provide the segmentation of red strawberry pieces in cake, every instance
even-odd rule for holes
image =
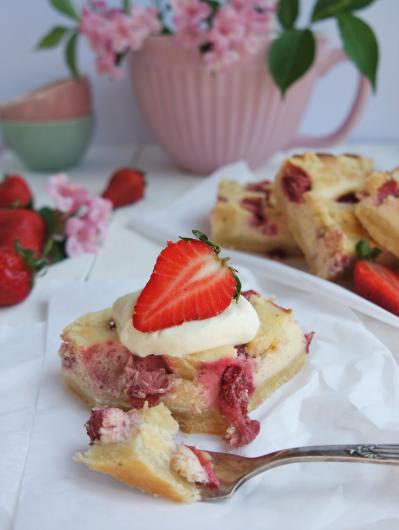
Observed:
[[[249,363],[244,361],[227,367],[222,375],[219,398],[219,409],[221,413],[229,422],[231,426],[227,429],[226,438],[232,447],[238,447],[249,443],[258,435],[260,428],[260,423],[256,420],[251,420],[248,416],[248,401],[255,388],[253,382],[253,377],[251,368]]]
[[[262,253],[267,253],[271,256],[288,256],[298,254],[299,250],[288,230],[283,214],[277,206],[274,191],[274,184],[270,181],[250,182],[246,184],[228,180],[222,180],[219,184],[217,201],[210,214],[211,234],[211,239],[224,247]]]
[[[0,183],[0,208],[26,208],[30,206],[32,202],[32,193],[26,181],[20,175],[6,175]]]
[[[302,155],[294,155],[284,161],[277,175],[275,191],[278,203],[286,219],[288,228],[297,244],[303,252],[311,272],[325,279],[335,279],[350,271],[356,256],[355,247],[357,242],[367,234],[355,215],[356,202],[366,180],[373,168],[372,161],[356,155],[346,154],[340,156],[309,152]]]
[[[133,315],[133,326],[141,332],[151,332],[179,325],[185,322],[195,320],[202,320],[219,314],[229,306],[233,298],[239,296],[237,278],[233,270],[226,265],[226,261],[218,258],[219,248],[203,238],[203,240],[183,239],[175,243],[169,242],[158,258],[149,281],[138,298]]]
[[[354,286],[357,293],[387,310],[399,316],[399,272],[383,265],[364,260],[360,260],[356,262],[354,273]]]

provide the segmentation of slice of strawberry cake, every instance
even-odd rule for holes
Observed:
[[[175,243],[169,242],[158,258],[149,281],[141,292],[129,294],[118,299],[111,308],[81,317],[63,331],[60,352],[66,384],[93,407],[119,407],[125,410],[142,409],[146,402],[151,407],[161,402],[166,405],[185,432],[203,432],[223,435],[230,445],[236,447],[251,442],[260,430],[259,422],[249,418],[248,413],[256,407],[272,392],[296,373],[304,364],[312,335],[304,334],[294,319],[291,310],[282,308],[254,291],[240,292],[240,284],[235,272],[219,254],[220,249],[203,234],[194,230],[197,239],[184,238]]]
[[[289,231],[283,214],[277,206],[272,182],[267,180],[242,184],[236,181],[222,180],[219,185],[217,201],[210,214],[211,237],[217,244],[229,248],[280,256],[286,256],[297,255],[300,251]]]
[[[352,154],[339,155],[319,154],[309,152],[302,155],[295,155],[284,161],[278,173],[276,181],[276,197],[287,221],[288,227],[296,242],[303,252],[310,269],[315,274],[323,278],[334,279],[346,272],[352,265],[356,255],[356,243],[367,235],[355,214],[356,205],[359,200],[358,196],[373,168],[373,164],[371,160]]]
[[[363,226],[378,245],[392,253],[397,258],[399,258],[399,170],[391,172],[376,172],[368,178],[360,201],[357,205],[355,211],[358,218]]]

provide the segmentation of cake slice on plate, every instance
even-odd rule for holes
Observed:
[[[373,170],[373,161],[357,155],[347,154],[342,155],[318,154],[309,152],[302,155],[295,155],[285,160],[277,174],[275,190],[278,202],[286,218],[289,229],[296,242],[303,252],[311,272],[323,278],[334,279],[344,274],[351,266],[355,258],[356,252],[355,248],[358,241],[368,235],[355,214],[356,205],[359,200],[358,195],[363,188],[366,180]]]
[[[162,404],[149,408],[147,404],[142,410],[133,410],[126,412],[117,408],[102,408],[93,410],[86,426],[91,445],[88,451],[76,453],[74,457],[75,461],[86,465],[92,469],[112,476],[128,485],[153,494],[166,497],[174,501],[187,503],[200,500],[199,486],[218,487],[218,480],[213,471],[212,464],[206,453],[193,447],[177,443],[175,439],[179,427],[169,410]]]
[[[399,169],[392,172],[376,172],[367,179],[360,201],[356,206],[356,215],[363,226],[378,245],[384,249],[390,252],[399,259]]]
[[[260,424],[249,417],[249,412],[258,406],[267,396],[301,369],[307,356],[311,335],[305,334],[294,319],[291,310],[283,308],[254,291],[240,293],[238,278],[225,259],[219,257],[220,249],[200,233],[196,233],[200,239],[183,239],[176,243],[169,242],[158,258],[149,281],[141,292],[129,294],[117,300],[111,308],[81,317],[63,331],[60,352],[64,377],[68,386],[93,407],[119,407],[125,410],[143,408],[146,402],[150,407],[160,403],[167,406],[184,431],[223,435],[230,446],[237,447],[251,442],[259,432]]]
[[[267,180],[242,184],[238,182],[229,180],[222,180],[219,185],[217,201],[210,214],[211,232],[211,239],[221,246],[241,250],[279,256],[286,256],[297,255],[300,251],[289,231],[284,217],[277,205],[272,182]]]

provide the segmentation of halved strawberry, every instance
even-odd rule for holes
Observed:
[[[393,313],[399,316],[399,272],[383,265],[364,260],[360,260],[356,262],[354,270],[354,286],[357,293]]]
[[[233,269],[227,266],[227,260],[218,258],[220,248],[209,241],[206,235],[198,231],[193,231],[198,240],[186,238],[174,243],[170,241],[158,257],[151,277],[138,298],[133,314],[133,326],[141,332],[151,332],[182,324],[187,321],[200,320],[212,317],[224,311],[229,305],[234,297],[238,299],[240,288],[240,283]]]

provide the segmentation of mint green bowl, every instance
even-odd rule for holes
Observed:
[[[0,123],[5,143],[29,169],[40,171],[57,171],[69,168],[77,164],[86,151],[91,139],[94,127],[94,117],[90,115],[66,120],[39,122],[26,122],[5,120]]]

